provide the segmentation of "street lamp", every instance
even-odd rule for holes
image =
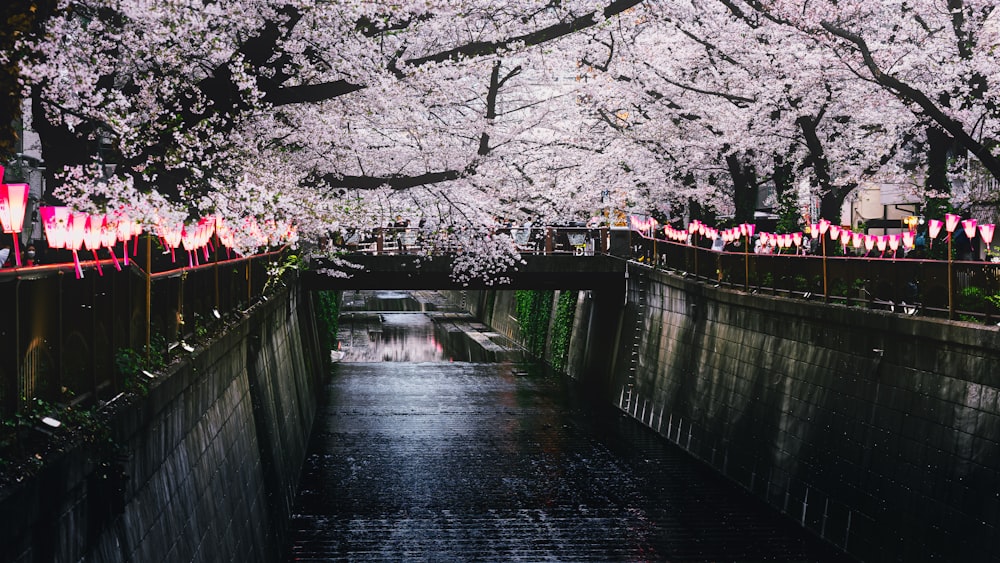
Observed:
[[[0,183],[0,222],[5,233],[11,233],[13,238],[15,261],[17,267],[21,266],[21,257],[18,239],[18,234],[22,229],[27,203],[29,188],[28,184],[6,184]],[[2,182],[3,169],[0,165],[0,182]]]

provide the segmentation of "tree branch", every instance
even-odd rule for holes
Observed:
[[[429,63],[495,54],[514,45],[534,46],[593,26],[643,2],[643,0],[613,0],[600,12],[594,12],[566,22],[561,22],[533,32],[497,41],[475,42],[437,53],[407,60],[407,65],[418,66]],[[348,83],[343,80],[327,84],[303,85],[280,87],[268,92],[266,99],[275,106],[297,103],[319,101],[363,89],[365,86]],[[596,16],[603,15],[603,20]]]
[[[440,183],[458,179],[473,171],[471,168],[462,171],[456,170],[448,170],[421,174],[412,176],[400,175],[374,176],[353,176],[347,175],[341,176],[330,174],[324,175],[318,181],[334,189],[346,189],[369,190],[377,189],[386,186],[394,190],[402,190],[420,186]]]
[[[965,129],[963,125],[946,114],[924,93],[890,74],[883,72],[875,61],[865,40],[858,35],[828,22],[822,22],[821,25],[826,31],[851,43],[862,55],[865,65],[879,84],[902,99],[918,106],[922,112],[936,124],[951,135],[958,143],[978,158],[985,168],[996,178],[1000,179],[1000,158],[994,155],[980,142],[974,139]]]

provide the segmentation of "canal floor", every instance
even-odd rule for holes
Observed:
[[[379,331],[372,331],[372,323],[346,328],[349,347],[360,359],[383,358],[414,357],[420,361],[352,361],[349,353],[336,365],[326,385],[293,510],[288,561],[833,561],[850,560],[704,467],[671,444],[609,406],[595,406],[575,395],[571,380],[531,363],[461,363],[439,339],[428,316],[418,313],[378,315]],[[378,348],[385,334],[392,334],[391,353],[358,352],[365,340]]]

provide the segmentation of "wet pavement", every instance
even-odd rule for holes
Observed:
[[[702,466],[674,446],[608,406],[595,407],[574,394],[571,381],[531,363],[460,361],[485,338],[473,338],[467,349],[455,348],[436,325],[443,323],[477,332],[483,327],[451,317],[432,318],[420,313],[386,313],[342,319],[344,359],[335,365],[319,411],[294,508],[288,561],[838,561],[846,558]]]

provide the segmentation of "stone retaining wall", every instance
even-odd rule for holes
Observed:
[[[703,286],[659,271],[632,275],[622,319],[622,342],[615,357],[611,398],[623,410],[822,537],[864,561],[994,560],[1000,552],[1000,487],[1000,334],[995,328],[744,293]]]
[[[307,294],[286,290],[255,307],[244,319],[192,354],[189,359],[153,380],[149,393],[119,410],[111,422],[111,437],[122,454],[109,465],[95,458],[90,447],[76,448],[61,457],[33,480],[5,493],[0,502],[0,559],[15,561],[205,561],[273,562],[280,559],[296,486],[314,416],[322,360]]]

